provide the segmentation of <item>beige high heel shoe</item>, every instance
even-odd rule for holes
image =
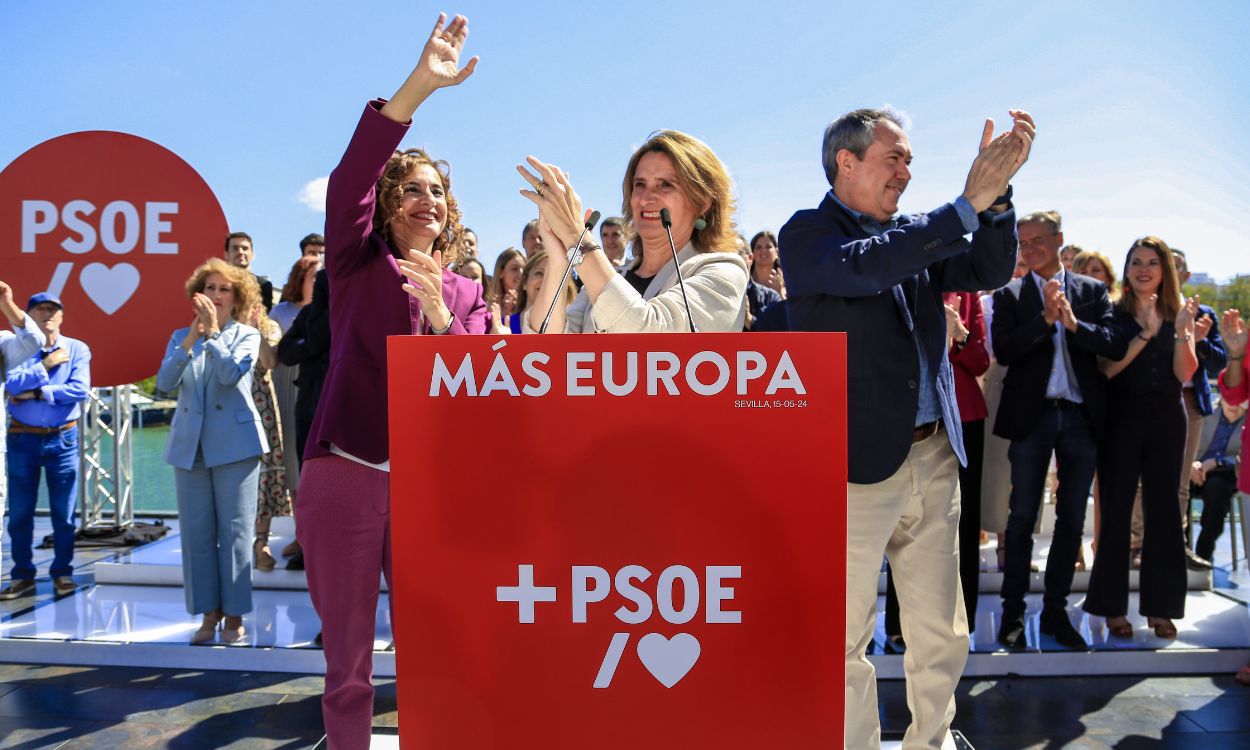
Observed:
[[[254,544],[254,564],[257,570],[264,572],[273,571],[276,565],[276,560],[272,555],[268,546],[268,533],[259,533],[256,538]]]
[[[233,645],[244,639],[246,635],[242,616],[226,616],[223,620],[221,638],[222,642],[228,645]]]
[[[194,632],[190,641],[191,645],[198,645],[208,643],[214,640],[216,636],[217,630],[222,618],[222,613],[218,609],[204,614],[201,626]]]

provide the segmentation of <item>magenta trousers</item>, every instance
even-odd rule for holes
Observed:
[[[367,750],[370,744],[374,694],[371,679],[379,573],[384,573],[389,589],[392,585],[388,474],[335,455],[306,460],[301,472],[299,501],[296,505],[297,535],[305,554],[307,579],[312,602],[321,620],[326,667],[325,686],[322,704],[324,722],[331,750]]]

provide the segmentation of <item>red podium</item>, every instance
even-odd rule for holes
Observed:
[[[598,335],[479,337],[392,337],[389,352],[395,634],[401,743],[408,749],[562,749],[841,748],[846,530],[845,342],[842,334]]]

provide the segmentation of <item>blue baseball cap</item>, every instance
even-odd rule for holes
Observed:
[[[64,306],[58,297],[49,292],[42,292],[34,295],[29,299],[26,310],[29,311],[37,305],[45,303],[50,303],[55,305],[62,310]]]

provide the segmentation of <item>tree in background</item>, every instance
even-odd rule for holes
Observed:
[[[1184,293],[1187,297],[1197,293],[1202,302],[1212,307],[1219,312],[1232,308],[1238,309],[1244,318],[1250,317],[1250,275],[1238,275],[1226,284],[1218,286],[1205,284],[1201,285],[1185,284]]]

